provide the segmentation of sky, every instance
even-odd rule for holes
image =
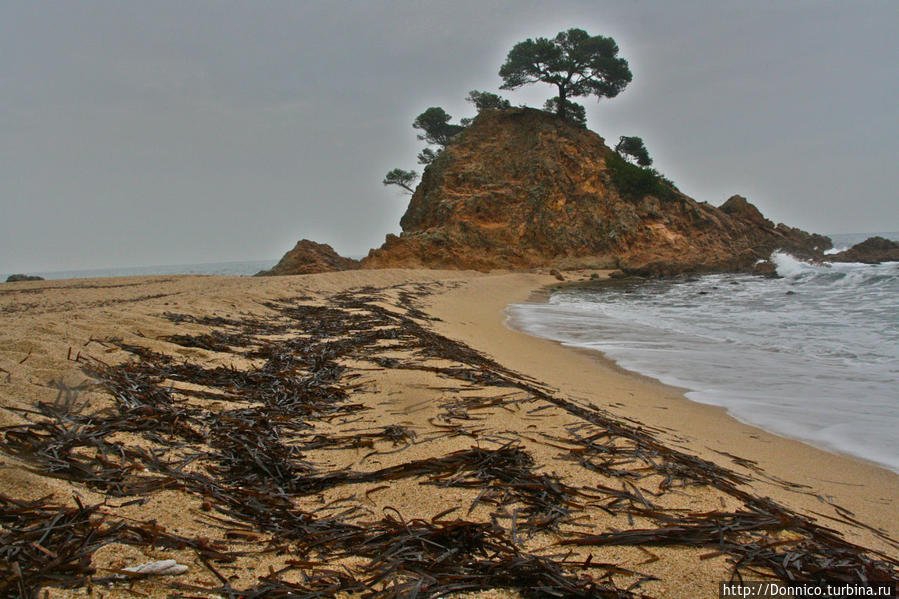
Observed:
[[[633,82],[615,99],[582,98],[590,127],[613,145],[620,135],[641,135],[658,169],[692,197],[718,206],[734,193],[744,195],[773,220],[820,233],[899,231],[899,3],[894,0],[598,0],[360,1],[350,2],[157,0],[150,2],[33,0],[0,3],[0,272],[28,272],[151,265],[277,259],[303,237],[330,244],[341,254],[359,257],[396,232],[409,197],[380,182],[392,167],[420,170],[415,157],[422,146],[410,123],[429,106],[442,106],[457,119],[475,114],[463,98],[473,89],[500,92],[498,70],[514,43],[576,27],[615,39],[633,74]],[[502,94],[516,104],[539,106],[554,94],[551,86],[537,84]]]

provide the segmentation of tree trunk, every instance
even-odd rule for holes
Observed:
[[[557,107],[557,115],[564,120],[567,120],[566,99],[566,91],[564,86],[558,84],[559,94],[559,99]]]

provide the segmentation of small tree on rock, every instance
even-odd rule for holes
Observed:
[[[438,145],[444,150],[451,138],[463,130],[463,126],[448,123],[453,118],[440,107],[431,107],[416,117],[413,123],[413,128],[423,131],[423,133],[418,135],[419,139],[433,145]]]
[[[503,110],[510,108],[511,104],[509,101],[494,93],[475,90],[470,91],[466,100],[474,105],[478,113],[486,109]]]
[[[543,82],[556,86],[558,93],[556,107],[557,115],[570,120],[568,98],[594,95],[600,98],[617,96],[633,78],[625,59],[617,57],[619,48],[611,37],[591,36],[581,29],[573,28],[559,33],[552,39],[540,38],[526,40],[515,45],[509,53],[499,72],[504,81],[501,89],[513,90],[530,83]]]
[[[430,144],[439,146],[438,150],[427,148],[418,154],[419,163],[425,165],[430,164],[446,147],[452,137],[465,129],[465,125],[456,125],[448,122],[453,118],[440,107],[430,107],[413,120],[413,128],[423,131],[416,137]]]
[[[418,178],[418,174],[414,171],[407,171],[397,168],[395,168],[388,172],[382,182],[385,186],[392,185],[396,185],[410,193],[414,193],[414,189],[412,186]]]
[[[430,148],[425,148],[417,155],[418,163],[422,165],[428,165],[434,161],[442,150],[435,151]]]
[[[636,136],[621,136],[615,147],[615,151],[627,159],[642,167],[647,167],[651,165],[653,161],[649,155],[642,139]]]

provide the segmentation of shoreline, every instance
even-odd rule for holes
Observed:
[[[323,483],[348,473],[350,482],[294,495],[295,506],[311,516],[336,503],[360,514],[332,525],[392,530],[391,517],[428,528],[458,519],[502,526],[519,552],[540,556],[558,553],[558,543],[580,538],[585,531],[647,530],[660,525],[644,508],[671,518],[745,518],[772,508],[768,496],[790,511],[787,517],[836,530],[849,542],[899,564],[899,475],[743,425],[718,408],[689,401],[681,391],[611,364],[596,352],[569,347],[511,329],[504,323],[506,307],[556,283],[548,274],[410,270],[367,270],[301,276],[253,278],[196,276],[136,277],[12,284],[0,298],[0,426],[39,426],[16,410],[58,402],[61,390],[84,388],[83,397],[106,418],[115,403],[98,385],[84,386],[86,365],[106,365],[90,375],[97,383],[123,369],[131,380],[163,370],[140,383],[182,393],[170,407],[175,419],[213,436],[199,450],[213,470],[200,469],[159,491],[108,495],[94,485],[47,476],[26,456],[4,452],[0,495],[30,502],[50,494],[61,504],[72,505],[74,494],[86,505],[99,505],[111,521],[123,516],[189,538],[217,539],[219,551],[233,551],[234,588],[249,588],[273,569],[296,581],[304,580],[286,560],[292,555],[259,551],[269,544],[291,543],[302,548],[306,532],[266,528],[278,505],[256,517],[234,508],[267,497],[270,473],[256,474],[253,462],[234,471],[235,454],[220,455],[217,448],[230,446],[235,418],[280,404],[239,398],[257,385],[230,386],[231,377],[246,377],[265,386],[263,362],[244,351],[321,353],[321,348],[348,348],[337,371],[317,360],[322,393],[347,392],[346,401],[324,409],[351,410],[322,420],[294,411],[305,474],[285,477],[281,485],[310,476]],[[718,580],[727,580],[735,554],[709,552],[717,545],[677,542],[672,545],[572,547],[572,560],[595,554],[623,569],[615,577],[620,589],[637,580],[628,571],[659,578],[640,589],[653,596],[716,597]],[[569,489],[548,504],[529,489],[509,504],[490,478],[467,478],[461,487],[436,485],[426,476],[411,474],[381,485],[373,474],[440,464],[472,452],[518,456],[503,480],[557,481],[544,492]],[[217,582],[188,544],[177,550],[116,544],[94,552],[98,572],[171,557],[189,566],[188,581]],[[592,471],[566,453],[594,430],[611,435],[605,450],[621,456],[602,466],[605,453],[588,458],[603,467]],[[138,448],[160,448],[158,436],[142,436],[139,420],[104,438]],[[153,480],[138,472],[182,476],[137,452],[127,472],[152,489]],[[252,532],[249,544],[209,526],[209,510]],[[542,510],[571,504],[575,520],[544,530]],[[261,435],[262,464],[284,459],[276,435]],[[310,554],[327,567],[362,567],[361,557],[328,558]],[[135,587],[153,597],[167,597],[167,583],[146,581]],[[801,528],[765,533],[792,542],[813,529]],[[476,597],[519,597],[506,586],[478,593]],[[284,414],[260,412],[255,422],[282,422]],[[398,333],[372,339],[367,332],[387,327]],[[190,448],[192,432],[172,446]],[[520,510],[537,510],[538,519],[527,521]],[[131,596],[113,587],[107,597]],[[353,324],[362,313],[374,324]],[[583,584],[578,569],[570,583]],[[446,474],[465,472],[453,464]],[[584,491],[591,500],[574,501]],[[194,487],[207,479],[213,487]],[[235,416],[218,420],[224,410]]]
[[[885,470],[899,477],[899,469],[895,469],[884,463],[844,450],[837,446],[823,441],[817,441],[767,428],[763,425],[741,417],[724,404],[700,401],[689,397],[689,393],[700,393],[701,389],[665,382],[656,376],[626,367],[600,350],[581,346],[549,337],[545,337],[528,332],[523,324],[517,323],[506,307],[504,322],[508,328],[532,337],[553,342],[564,348],[577,352],[581,352],[597,360],[603,368],[650,383],[657,385],[680,395],[688,402],[725,412],[728,417],[745,426],[753,428],[784,440],[798,442],[830,454],[857,461],[862,464]],[[516,304],[531,304],[548,305],[551,294],[565,287],[579,287],[591,280],[581,280],[558,284],[549,284],[531,293],[525,300],[511,303],[509,307]]]
[[[536,281],[533,288],[514,290],[486,305],[487,294],[472,293],[480,307],[466,306],[484,315],[479,322],[490,332],[485,336],[501,338],[502,342],[485,343],[469,332],[462,338],[465,342],[494,356],[512,368],[536,377],[573,396],[589,397],[595,393],[590,385],[611,385],[617,393],[607,393],[611,400],[599,405],[625,418],[638,420],[653,430],[666,430],[671,443],[711,461],[725,461],[739,470],[740,466],[721,452],[754,462],[759,469],[775,479],[807,486],[823,497],[834,497],[833,502],[857,514],[867,513],[867,523],[896,535],[899,518],[899,474],[880,465],[855,456],[839,454],[741,422],[729,414],[726,408],[692,401],[684,395],[684,389],[665,384],[652,377],[625,369],[595,350],[572,347],[510,328],[505,323],[506,305],[526,302],[533,292],[557,286],[547,275],[544,281]],[[824,506],[816,497],[789,492],[757,480],[755,485],[762,491],[800,511],[809,512]],[[542,355],[542,361],[527,357],[515,350],[528,346],[530,353]],[[451,312],[443,305],[436,312],[442,318],[451,318]],[[494,312],[494,326],[488,326],[486,312]],[[857,539],[862,545],[871,538],[862,533]],[[629,397],[630,401],[613,399],[612,395]],[[564,375],[576,371],[581,380]],[[454,297],[456,301],[464,302],[464,298]],[[874,488],[880,491],[869,495]]]
[[[565,349],[582,354],[597,363],[598,367],[603,368],[646,384],[658,386],[661,392],[668,392],[678,395],[685,401],[715,411],[720,411],[728,418],[738,424],[775,437],[783,441],[799,443],[813,449],[889,473],[899,477],[899,474],[884,465],[857,455],[851,454],[823,444],[819,445],[805,439],[790,436],[766,429],[754,423],[742,420],[730,412],[727,407],[715,404],[696,401],[685,395],[693,390],[663,382],[653,376],[625,368],[599,350],[570,345],[560,341],[536,336],[512,326],[508,327],[523,334],[552,342]]]
[[[599,367],[634,379],[650,385],[657,385],[663,392],[667,391],[681,396],[683,400],[713,410],[720,410],[729,418],[739,424],[765,433],[786,441],[797,442],[823,452],[857,462],[861,464],[883,470],[899,477],[898,472],[879,462],[841,450],[825,443],[815,443],[810,440],[770,430],[750,421],[741,419],[726,406],[694,400],[686,394],[696,390],[663,382],[654,376],[624,367],[600,350],[568,344],[562,341],[532,334],[512,322],[512,316],[506,315],[505,325],[510,329],[528,336],[556,343],[561,347],[574,352],[580,353],[597,362]]]

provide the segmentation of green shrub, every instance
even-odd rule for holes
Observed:
[[[616,153],[610,153],[606,158],[606,164],[612,183],[623,196],[633,199],[640,199],[645,196],[652,195],[661,199],[677,199],[676,188],[673,183],[654,169],[632,164]]]

